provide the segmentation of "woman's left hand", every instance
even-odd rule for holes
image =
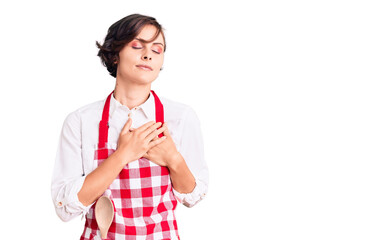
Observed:
[[[178,161],[180,154],[177,150],[174,142],[170,134],[166,123],[165,123],[161,126],[167,128],[163,131],[163,135],[167,137],[164,141],[153,147],[142,156],[146,158],[151,161],[158,165],[162,166],[169,167],[177,161]],[[155,139],[159,137],[157,135],[157,137]]]

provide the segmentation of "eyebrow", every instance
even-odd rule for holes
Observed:
[[[139,38],[135,38],[135,39],[140,41],[144,43],[148,43],[151,42],[144,39]],[[164,48],[164,44],[159,42],[155,42],[152,44],[156,45],[159,44],[157,45],[162,45]]]

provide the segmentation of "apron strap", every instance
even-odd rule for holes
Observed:
[[[102,118],[99,125],[99,139],[98,148],[105,148],[106,144],[108,140],[109,118],[109,114],[111,95],[113,94],[114,90],[113,90],[106,99],[104,107],[102,114]],[[156,122],[161,122],[163,125],[164,121],[164,109],[162,104],[160,100],[156,94],[152,89],[151,91],[154,97],[155,103],[155,114]],[[159,137],[161,137],[164,135],[160,132]]]
[[[160,100],[156,94],[152,89],[151,91],[154,97],[155,103],[155,110],[156,122],[160,122],[162,123],[161,127],[163,125],[164,121],[164,109],[162,104]],[[157,136],[162,137],[163,137],[163,133],[161,133]],[[159,126],[158,130],[160,128]]]
[[[111,96],[113,94],[114,90],[109,94],[109,95],[106,100],[105,103],[102,115],[102,118],[99,125],[99,141],[98,148],[104,148],[108,140],[108,135],[109,121],[108,123],[109,117],[109,112]]]

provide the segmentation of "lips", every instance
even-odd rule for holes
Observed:
[[[150,66],[146,65],[137,65],[135,66],[144,70],[151,71],[153,70]]]

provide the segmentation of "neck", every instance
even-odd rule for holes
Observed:
[[[114,98],[118,101],[123,105],[128,107],[129,109],[133,109],[133,108],[138,106],[145,102],[148,98],[150,93],[151,88],[151,84],[144,85],[140,85],[129,83],[125,83],[117,79],[116,84],[116,86],[113,95],[114,93]]]

